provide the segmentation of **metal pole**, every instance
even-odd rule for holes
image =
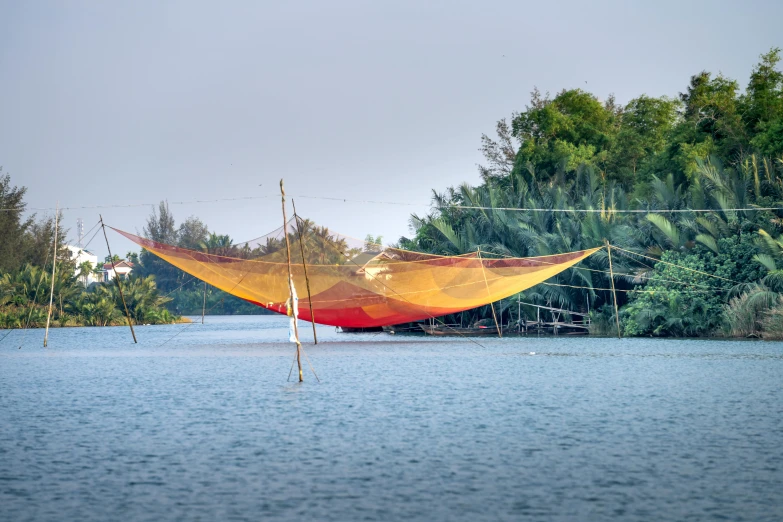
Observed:
[[[110,260],[112,265],[112,269],[114,273],[114,278],[117,284],[119,293],[123,304],[126,315],[126,317],[134,342],[137,343],[137,338],[136,338],[131,319],[121,286],[121,282],[118,274],[110,248],[107,236],[105,229],[105,225],[102,219],[102,215],[99,215],[101,224],[106,242]]]
[[[310,287],[303,244],[303,238],[298,216],[296,212],[294,201],[292,197],[292,205],[294,213],[294,217],[297,224],[297,230],[300,243],[300,247],[302,258],[302,262],[306,284],[309,308],[311,316],[311,320],[314,338],[314,344],[318,345],[314,315]]]
[[[43,344],[44,348],[47,348],[49,327],[53,304],[53,295],[55,279],[55,273],[57,249],[58,228],[59,208],[59,202],[57,202],[55,220],[54,242],[53,247],[54,253],[53,260],[52,277],[50,295],[50,301],[48,309],[47,319],[45,332],[45,336]]]
[[[616,294],[613,274],[613,270],[611,252],[611,247],[608,241],[605,238],[605,244],[607,249],[609,262],[611,285],[615,312],[616,322],[617,328],[618,338],[621,339],[621,332],[619,320],[619,314]]]
[[[285,194],[284,190],[283,179],[281,179],[280,182],[282,209],[284,224],[283,230],[285,239],[287,254],[287,259],[289,282],[289,289],[292,311],[295,305],[293,295],[294,297],[294,292],[291,267],[290,246],[287,230],[287,221],[285,205]],[[299,373],[299,382],[303,382],[303,375],[301,361],[301,344],[299,340],[298,331],[297,318],[295,314],[293,314],[294,333],[297,347],[296,356]]]

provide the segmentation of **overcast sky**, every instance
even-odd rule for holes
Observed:
[[[178,222],[197,214],[213,230],[242,242],[281,226],[278,181],[283,177],[289,194],[296,195],[299,214],[348,235],[382,234],[388,243],[407,233],[410,212],[427,213],[431,190],[478,180],[480,134],[493,132],[495,121],[523,109],[534,86],[546,91],[583,87],[603,99],[612,93],[623,103],[641,94],[677,96],[692,75],[704,69],[737,78],[743,87],[760,54],[782,43],[783,2],[764,1],[588,2],[439,2],[403,1],[331,2],[63,1],[59,2],[0,0],[0,162],[15,184],[29,187],[27,202],[33,207],[118,205],[271,195],[268,199],[170,206]],[[101,209],[106,223],[130,231],[141,230],[151,207]],[[63,216],[73,238],[79,216],[89,229],[98,219],[99,209],[69,210]],[[408,206],[309,199],[305,196],[412,203]],[[123,254],[133,245],[113,234],[114,250]],[[105,256],[105,246],[95,240],[95,252]]]

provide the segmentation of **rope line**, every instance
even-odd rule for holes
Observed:
[[[193,280],[198,278],[195,276],[191,276],[191,278],[185,282],[183,283],[173,290],[161,296],[162,297],[167,297],[173,293],[181,289],[186,285],[193,281]]]
[[[21,349],[25,341],[31,319],[32,314],[37,300],[37,296],[44,279],[45,271],[41,268],[41,276],[32,302],[30,308],[27,320],[24,329],[23,335],[20,344],[19,349]],[[49,256],[49,252],[47,248],[47,254],[45,258],[44,267],[48,261]]]
[[[101,220],[97,221],[95,225],[88,230],[82,237],[84,237],[88,235],[99,225],[100,225],[100,221]],[[79,247],[83,249],[86,247]]]
[[[178,336],[186,330],[190,326],[196,323],[192,321],[185,325],[181,330],[174,335],[159,345],[157,347],[161,347],[169,342]],[[230,294],[244,279],[249,273],[248,270],[242,277],[231,289],[228,293]],[[218,304],[222,302],[222,300],[217,302],[206,311],[211,312]]]
[[[760,207],[725,209],[614,209],[610,210],[592,209],[558,209],[536,208],[496,207],[476,206],[454,205],[447,205],[437,208],[442,209],[454,208],[465,209],[488,210],[518,211],[523,212],[549,212],[600,213],[604,214],[625,213],[683,213],[692,212],[696,213],[740,211],[763,211],[767,210],[776,211],[783,211],[783,207]]]
[[[599,288],[564,284],[548,283],[544,282],[540,284],[550,286],[565,287],[570,288],[591,290],[598,291],[612,291],[612,288]],[[657,292],[659,293],[663,290],[650,290],[628,289],[615,289],[616,292],[637,293],[648,293],[653,294]],[[705,293],[710,293],[706,290],[693,290],[694,292]],[[726,291],[725,289],[720,291]]]
[[[181,205],[222,202],[267,199],[273,196],[252,196],[229,198],[223,198],[207,200],[195,200],[173,201],[167,201],[167,205]],[[136,203],[134,204],[91,205],[83,206],[59,207],[59,210],[73,210],[96,209],[128,208],[143,207],[154,207],[159,203]],[[8,212],[19,211],[44,211],[57,210],[57,207],[27,207],[23,208],[13,207],[7,208],[0,208],[0,211]]]
[[[722,288],[714,286],[685,282],[687,281],[682,281],[658,278],[654,276],[649,276],[642,274],[634,274],[614,272],[614,276],[624,276],[636,278],[641,278],[649,280],[655,279],[655,281],[668,282],[693,286],[698,286],[711,289],[719,290],[723,290]],[[609,270],[601,270],[577,265],[576,265],[567,268],[569,269],[582,270],[605,274],[610,274]],[[513,259],[520,259],[503,254],[494,253],[492,254]],[[641,264],[651,270],[653,269],[640,261],[633,260]],[[538,261],[539,263],[552,265],[556,265],[556,263],[548,263],[544,261]],[[618,247],[612,246],[612,248],[618,249]],[[482,251],[483,253],[487,253],[486,251]]]
[[[300,349],[305,356],[306,359],[310,368],[319,384],[321,382],[307,354],[304,349],[304,346],[300,344]],[[289,376],[290,378],[290,374],[289,372]]]
[[[710,277],[730,282],[736,284],[742,284],[739,282],[734,280],[711,274],[698,270],[686,267],[669,262],[657,259],[634,252],[620,248],[621,247],[612,246],[612,248],[622,252],[628,253],[645,258],[646,259],[654,261],[657,263],[662,263],[696,273]]]
[[[95,231],[95,232],[87,243],[80,249],[85,250],[98,234],[101,230],[102,229],[99,229]]]
[[[480,210],[496,210],[521,212],[593,213],[610,214],[681,213],[738,212],[772,211],[783,211],[783,207],[749,207],[725,209],[570,209],[498,207],[448,204],[450,205],[433,205],[429,203],[402,202],[396,201],[360,200],[335,197],[299,195],[295,195],[290,197],[308,199],[352,203],[383,205],[408,206],[420,207],[429,206],[440,210],[449,209]],[[167,201],[168,205],[181,205],[267,199],[275,197],[270,195],[199,200]],[[80,206],[60,207],[59,210],[106,209],[115,208],[154,207],[159,203],[136,203],[134,204],[93,205]],[[0,211],[10,212],[17,211],[46,211],[55,210],[55,207],[28,207],[24,208],[11,207],[7,208],[0,208]]]

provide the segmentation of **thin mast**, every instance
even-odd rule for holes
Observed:
[[[300,243],[300,247],[302,258],[302,262],[306,284],[307,294],[313,332],[314,338],[314,344],[318,345],[314,315],[309,280],[307,271],[307,267],[304,250],[302,233],[298,215],[297,215],[293,198],[292,199],[292,205],[294,213],[294,217],[297,224],[297,230]]]
[[[59,201],[56,207],[54,240],[53,249],[54,253],[53,260],[52,277],[50,295],[50,301],[48,309],[47,319],[45,332],[45,336],[43,344],[44,348],[47,348],[49,327],[53,304],[53,295],[55,279],[55,273],[57,250],[58,229],[59,207]]]
[[[610,274],[611,286],[612,290],[615,313],[616,322],[617,328],[618,338],[621,339],[621,332],[619,320],[619,314],[616,294],[613,274],[613,270],[611,252],[611,247],[608,241],[605,238],[605,245],[607,249],[609,262]]]
[[[99,215],[101,224],[106,242],[110,260],[112,265],[112,269],[114,273],[114,278],[117,284],[119,293],[123,304],[126,315],[126,317],[134,342],[137,343],[137,341],[128,309],[121,286],[121,282],[115,266],[114,260],[111,252],[104,224],[101,215]]]
[[[294,290],[292,276],[291,264],[290,245],[287,230],[287,221],[285,205],[285,194],[284,190],[283,179],[281,179],[280,182],[282,209],[284,224],[284,233],[286,246],[288,271],[289,289],[293,321],[294,333],[297,347],[296,356],[299,373],[299,382],[303,382],[303,375],[301,361],[301,345],[298,334],[297,318],[295,313]]]

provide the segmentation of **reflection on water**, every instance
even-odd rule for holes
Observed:
[[[207,324],[138,327],[139,345],[133,345],[127,328],[80,328],[51,330],[48,350],[42,349],[42,331],[12,332],[0,345],[0,520],[255,520],[265,517],[292,520],[418,519],[423,520],[531,519],[536,520],[783,520],[783,390],[783,343],[694,340],[543,338],[476,339],[480,345],[458,338],[428,338],[380,334],[341,334],[328,327],[319,328],[319,346],[304,345],[323,384],[306,372],[304,385],[285,382],[294,354],[284,317],[207,317]]]

